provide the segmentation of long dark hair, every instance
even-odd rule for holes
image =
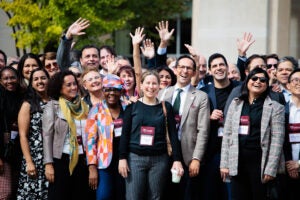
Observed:
[[[32,58],[33,59],[37,62],[38,68],[43,68],[43,65],[38,56],[32,53],[26,53],[28,54],[24,54],[21,58],[18,64],[18,70],[17,68],[19,82],[22,88],[27,88],[27,86],[24,80],[25,78],[23,74],[23,70],[25,62],[28,58]]]
[[[30,76],[29,84],[27,90],[24,100],[25,101],[27,101],[30,105],[30,112],[31,114],[37,112],[41,112],[42,110],[40,104],[41,100],[42,102],[41,98],[36,91],[32,86],[33,76],[35,72],[42,71],[46,74],[47,78],[50,79],[50,77],[47,71],[43,68],[38,68],[33,70]]]
[[[163,65],[157,68],[157,72],[159,73],[164,70],[165,71],[166,71],[170,74],[171,80],[171,85],[169,86],[174,86],[176,84],[177,80],[176,76],[173,71],[173,70],[168,67],[168,66]]]
[[[247,101],[248,101],[249,94],[249,90],[247,86],[250,79],[256,74],[263,73],[265,77],[268,80],[266,81],[267,87],[266,89],[261,96],[262,98],[266,98],[266,97],[269,93],[269,77],[267,72],[261,68],[256,68],[252,70],[251,70],[249,74],[246,78],[246,79],[243,84],[241,88],[241,94],[239,98],[242,100]]]
[[[64,82],[64,78],[69,75],[71,75],[73,76],[78,87],[79,90],[79,85],[75,76],[72,71],[66,70],[64,70],[57,73],[50,78],[48,86],[48,96],[52,98],[53,99],[58,100],[61,95],[61,93],[60,93]]]

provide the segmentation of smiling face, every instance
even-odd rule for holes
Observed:
[[[0,81],[1,85],[7,90],[10,91],[14,91],[16,90],[18,81],[17,80],[17,74],[13,71],[9,69],[3,71],[0,78],[1,78]]]
[[[287,83],[287,87],[292,94],[294,96],[298,98],[299,100],[300,98],[300,72],[296,72],[291,76],[290,81],[290,83]]]
[[[160,83],[160,89],[163,89],[171,85],[171,80],[172,82],[171,76],[169,72],[165,70],[161,70],[159,73]]]
[[[36,92],[41,94],[47,91],[48,82],[49,80],[47,76],[44,71],[40,70],[39,71],[35,71],[32,77],[32,86],[36,91]]]
[[[233,64],[229,64],[228,73],[228,77],[231,81],[232,80],[240,81],[241,78],[237,67]]]
[[[127,91],[133,91],[134,89],[134,74],[131,73],[127,71],[124,70],[120,72],[120,77],[121,79],[124,83],[124,89]]]
[[[51,77],[56,73],[60,71],[58,64],[56,60],[56,59],[51,60],[49,59],[45,59],[45,64],[44,66],[48,73],[50,77]]]
[[[68,75],[64,77],[64,83],[62,84],[62,88],[60,92],[61,96],[67,100],[71,101],[77,96],[78,88],[77,82],[75,81],[75,77],[72,75]]]
[[[159,82],[158,77],[152,74],[148,74],[150,75],[145,76],[142,82],[141,86],[142,92],[143,90],[144,97],[146,97],[150,99],[155,99],[158,93],[159,89]]]
[[[29,58],[25,60],[23,69],[22,73],[25,79],[29,80],[31,73],[33,70],[34,69],[38,68],[38,64],[36,60],[32,58]]]
[[[80,62],[82,66],[85,70],[88,69],[99,69],[99,54],[98,49],[90,47],[92,48],[87,48],[82,51],[82,55],[80,59]]]
[[[112,106],[117,105],[120,101],[121,93],[121,89],[111,88],[104,87],[103,89],[104,97],[108,106]]]
[[[288,83],[288,78],[291,73],[292,72],[294,68],[292,63],[289,61],[286,61],[279,63],[277,68],[276,75],[277,79],[280,84],[285,85]]]
[[[103,69],[103,70],[107,71],[108,69],[107,64],[108,60],[112,57],[112,54],[106,49],[104,48],[100,50],[100,64]]]
[[[101,91],[102,87],[102,81],[100,73],[95,71],[91,71],[84,75],[83,80],[83,84],[84,88],[90,92],[94,92]]]
[[[191,83],[191,79],[194,75],[195,74],[195,70],[193,65],[194,65],[192,60],[188,58],[183,58],[178,61],[178,64],[175,69],[176,74],[177,78],[177,85],[182,88],[183,87],[184,87]]]
[[[258,97],[266,91],[267,87],[267,79],[263,73],[258,73],[254,75],[248,80],[247,87],[249,91],[249,96],[252,96],[256,98]]]
[[[228,75],[228,67],[227,67],[225,62],[223,58],[219,57],[211,61],[210,70],[212,77],[213,75],[214,80],[218,81],[222,81],[226,79]]]

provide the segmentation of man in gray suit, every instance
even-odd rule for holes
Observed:
[[[210,108],[207,94],[194,88],[191,84],[191,79],[195,73],[196,67],[195,61],[189,56],[182,56],[176,61],[175,72],[177,76],[177,81],[176,85],[165,89],[159,93],[160,99],[170,102],[173,106],[178,133],[178,138],[180,141],[185,172],[180,184],[180,193],[181,191],[180,199],[199,199],[199,186],[200,188],[199,178],[200,164],[203,158],[208,139]]]

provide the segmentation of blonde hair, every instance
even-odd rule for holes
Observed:
[[[141,80],[141,83],[143,83],[146,77],[152,75],[156,77],[158,82],[158,84],[160,84],[160,80],[158,72],[154,70],[148,70],[144,72],[143,72]]]

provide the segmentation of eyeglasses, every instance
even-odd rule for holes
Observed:
[[[57,62],[52,62],[54,63],[47,63],[49,64],[45,65],[45,69],[49,70],[49,68],[50,70],[52,65],[55,69],[56,68],[58,67],[58,66]]]
[[[188,71],[193,71],[194,69],[194,68],[189,66],[177,65],[177,68],[181,70],[186,69]]]
[[[13,81],[17,79],[17,77],[15,76],[7,76],[9,77],[4,77],[0,79],[3,81],[9,81],[9,80]]]
[[[299,78],[296,78],[292,79],[289,81],[296,85],[297,83],[299,85],[300,83],[300,79]]]
[[[273,65],[275,69],[277,69],[277,65],[279,64],[268,64],[267,67],[267,69],[269,69],[273,67]]]
[[[109,87],[107,88],[103,88],[103,90],[105,93],[114,92],[121,92],[121,89]]]
[[[250,78],[252,79],[251,80],[255,82],[258,80],[262,83],[264,83],[268,80],[267,79],[266,77],[260,77],[254,76]]]
[[[101,78],[100,74],[99,76],[95,76],[88,79],[86,79],[82,82],[84,82],[86,81],[90,83],[91,82],[94,80],[99,80]]]

